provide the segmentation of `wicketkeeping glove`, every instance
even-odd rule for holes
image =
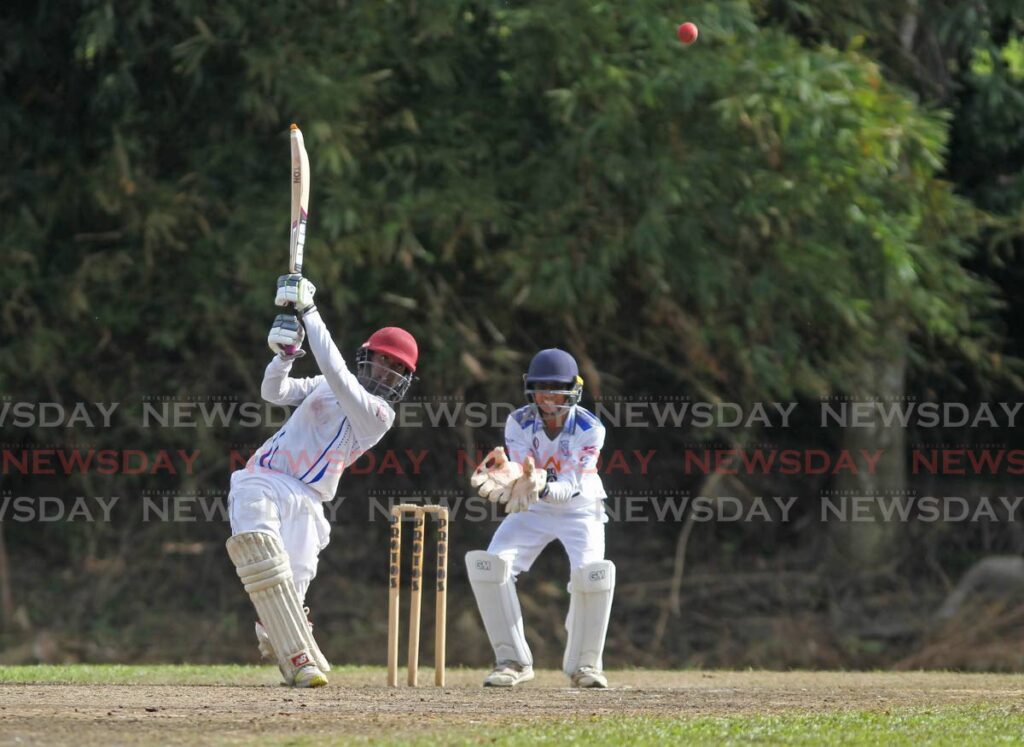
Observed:
[[[506,512],[513,513],[528,510],[530,505],[538,500],[547,483],[547,474],[545,470],[536,469],[532,456],[527,456],[523,464],[523,473],[511,487],[506,505]]]
[[[276,316],[268,336],[268,345],[272,351],[284,360],[292,360],[304,356],[306,352],[300,349],[305,337],[304,328],[295,316],[282,314]]]
[[[279,306],[292,306],[300,315],[315,310],[314,297],[316,290],[315,286],[300,274],[287,274],[279,277],[277,281],[277,291],[274,303]]]
[[[515,462],[509,461],[502,447],[496,447],[484,459],[474,472],[470,479],[471,486],[477,490],[480,496],[490,501],[504,504],[508,501],[511,488],[513,484],[523,473],[523,467]]]

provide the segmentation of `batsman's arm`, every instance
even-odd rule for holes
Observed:
[[[348,417],[357,436],[361,438],[379,437],[391,427],[395,418],[395,411],[381,399],[370,394],[359,383],[357,378],[349,370],[343,357],[335,344],[318,311],[314,309],[304,314],[303,319],[309,346],[325,379]]]
[[[264,400],[272,404],[283,405],[299,405],[315,387],[318,382],[316,378],[302,378],[298,379],[288,376],[294,360],[285,360],[275,355],[265,371],[261,389],[261,395]]]

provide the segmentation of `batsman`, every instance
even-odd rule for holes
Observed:
[[[301,323],[292,315],[278,315],[267,340],[275,355],[265,370],[261,391],[265,401],[296,408],[280,430],[261,446],[244,468],[232,474],[229,498],[229,514],[233,536],[227,542],[228,552],[259,616],[255,629],[262,656],[277,662],[286,683],[298,687],[315,687],[327,684],[328,663],[314,640],[303,598],[317,570],[318,555],[329,543],[331,530],[322,505],[334,498],[343,470],[376,444],[392,426],[396,416],[393,408],[406,394],[416,368],[419,347],[407,331],[392,326],[373,332],[356,354],[356,376],[350,372],[313,302],[315,287],[298,273],[279,277],[276,304],[292,306],[301,316]],[[307,379],[289,376],[294,360],[306,354],[301,348],[305,335],[322,374]]]
[[[509,687],[534,679],[532,654],[525,638],[525,630],[516,589],[517,575],[529,570],[543,548],[557,539],[568,554],[570,603],[566,621],[567,639],[562,668],[575,687],[607,688],[602,659],[615,582],[615,565],[604,557],[606,515],[603,502],[606,494],[596,469],[606,430],[596,416],[578,404],[584,387],[575,358],[561,349],[547,349],[535,354],[523,379],[527,405],[511,413],[505,425],[505,449],[498,447],[487,456],[470,479],[481,496],[504,506],[509,514],[499,525],[486,551],[470,551],[466,557],[468,576],[497,662],[484,681],[484,686]]]
[[[266,368],[260,393],[269,403],[296,407],[286,422],[231,479],[228,508],[232,534],[225,547],[258,614],[255,630],[261,655],[277,663],[287,685],[298,687],[325,686],[330,665],[315,642],[304,601],[308,586],[316,574],[319,553],[329,544],[331,531],[322,504],[333,499],[343,471],[384,436],[397,418],[393,407],[403,399],[411,383],[418,359],[418,346],[412,335],[396,326],[379,329],[371,335],[356,353],[356,375],[351,373],[314,304],[315,286],[301,275],[308,213],[310,175],[308,157],[300,128],[291,124],[291,219],[288,274],[278,277],[275,304],[293,309],[301,318],[288,314],[277,315],[267,338],[274,357]],[[294,379],[290,374],[294,361],[305,354],[301,347],[306,335],[321,375]]]

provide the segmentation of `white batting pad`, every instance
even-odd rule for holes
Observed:
[[[526,642],[521,611],[511,570],[511,564],[500,557],[483,551],[472,551],[466,554],[468,577],[490,641],[494,650],[496,662],[515,661],[524,666],[533,666],[532,654]]]
[[[563,671],[570,676],[581,666],[592,667],[600,672],[603,668],[602,657],[609,620],[615,582],[615,565],[610,561],[603,559],[572,570],[570,586],[570,605],[566,623],[568,638],[563,663]]]
[[[330,671],[330,666],[314,640],[292,579],[289,557],[278,538],[272,534],[260,531],[247,531],[233,536],[226,541],[227,551],[267,633],[277,657],[280,668],[287,681],[291,683],[297,670],[306,664],[313,663],[323,672]]]

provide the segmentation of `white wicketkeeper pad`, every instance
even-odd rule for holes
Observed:
[[[603,669],[602,657],[609,620],[615,582],[615,566],[611,561],[604,560],[594,562],[573,570],[570,583],[570,605],[566,623],[568,637],[563,663],[563,671],[570,676],[580,667],[589,666],[599,671]]]
[[[277,536],[262,531],[248,531],[233,536],[226,541],[227,551],[267,633],[275,651],[282,673],[290,684],[296,671],[305,664],[314,663],[323,673],[330,670],[329,664],[319,649],[310,631],[306,616],[293,583],[289,557]]]
[[[496,662],[515,661],[524,666],[533,666],[532,654],[526,642],[522,615],[511,570],[511,564],[500,557],[483,551],[472,551],[466,554],[468,577],[490,641],[495,653]]]

